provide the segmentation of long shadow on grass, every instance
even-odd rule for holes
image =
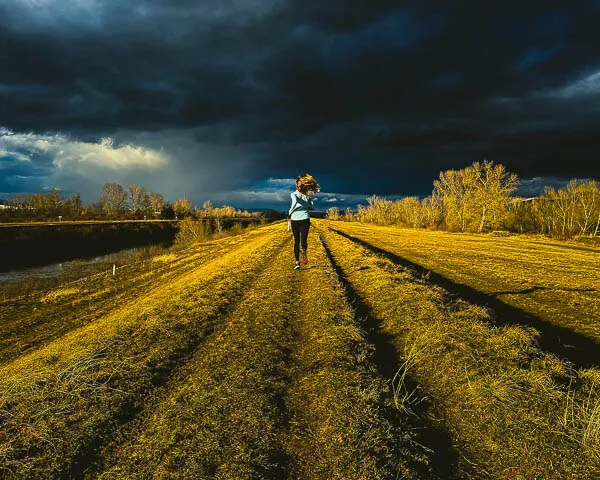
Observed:
[[[581,368],[596,366],[600,365],[599,350],[600,345],[596,341],[567,328],[554,325],[522,310],[507,304],[494,296],[498,294],[511,292],[501,292],[490,295],[474,289],[466,285],[454,282],[446,277],[431,271],[420,265],[381,248],[375,246],[363,240],[336,229],[328,227],[332,231],[346,238],[399,265],[413,270],[417,275],[426,276],[430,282],[436,284],[455,295],[474,304],[484,305],[492,309],[497,314],[495,320],[496,324],[517,325],[525,325],[530,326],[540,331],[539,343],[541,348],[573,363],[576,367]]]
[[[431,468],[436,478],[447,480],[457,479],[458,463],[457,453],[452,447],[452,441],[447,432],[439,428],[429,421],[427,414],[431,406],[425,399],[421,397],[420,401],[414,403],[411,409],[417,418],[406,416],[401,417],[397,411],[397,422],[407,427],[416,433],[415,441],[432,451],[428,456],[431,463]],[[364,319],[362,324],[367,334],[367,341],[374,345],[374,362],[378,372],[387,381],[391,382],[400,368],[399,354],[392,341],[393,337],[381,331],[380,327],[381,321],[372,314],[372,310],[362,299],[350,282],[338,263],[334,259],[329,248],[323,239],[321,238],[326,254],[346,292],[347,298],[354,309],[357,317]],[[405,380],[405,386],[408,391],[419,391],[420,387],[414,380],[407,376]],[[429,472],[422,472],[426,477]]]
[[[113,448],[117,446],[110,446],[114,433],[120,433],[123,438],[127,437],[130,429],[135,419],[147,406],[139,399],[145,396],[162,394],[169,381],[177,370],[191,360],[197,348],[213,334],[217,328],[224,325],[230,315],[241,302],[245,294],[259,278],[262,272],[270,266],[271,262],[264,262],[260,267],[248,276],[248,285],[226,304],[220,304],[216,312],[204,321],[209,325],[197,335],[190,335],[186,344],[172,351],[165,363],[152,371],[148,387],[152,392],[137,392],[126,405],[121,406],[113,418],[99,427],[99,434],[81,448],[77,456],[72,459],[69,466],[57,477],[61,479],[84,478],[96,478],[106,466],[102,464],[102,456],[104,447]],[[282,463],[282,469],[287,468],[287,458],[282,454],[276,453],[276,459]],[[285,240],[274,251],[271,255],[276,256],[285,246]]]
[[[497,297],[501,295],[511,295],[528,294],[539,291],[548,290],[559,290],[571,292],[592,292],[596,290],[592,288],[561,288],[563,287],[555,288],[543,286],[534,286],[529,288],[521,290],[509,291],[489,292],[488,295],[492,296]]]

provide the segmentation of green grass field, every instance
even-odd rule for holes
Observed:
[[[561,325],[592,324],[599,281],[593,260],[599,251],[522,238],[435,234],[315,219],[309,235],[309,264],[294,272],[291,234],[282,221],[195,247],[188,251],[161,256],[111,275],[104,275],[0,304],[0,478],[32,478],[403,479],[499,478],[522,479],[587,479],[600,477],[600,369],[580,368],[540,347],[537,330],[521,325],[502,325],[490,310],[451,293],[414,270],[379,253],[386,250],[420,264],[449,276],[457,268],[454,279],[538,315],[569,310],[559,288],[579,288],[578,304]],[[338,233],[338,229],[377,246],[380,252]]]

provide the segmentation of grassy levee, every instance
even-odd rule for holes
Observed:
[[[487,310],[449,295],[443,289],[415,276],[410,270],[399,267],[327,228],[328,223],[318,221],[317,225],[323,228],[323,237],[334,258],[355,291],[381,322],[383,331],[393,336],[395,344],[404,361],[401,375],[407,373],[420,383],[465,458],[460,464],[461,473],[470,478],[494,478],[587,479],[600,477],[600,405],[599,400],[600,372],[594,369],[574,370],[571,365],[538,349],[535,329],[516,326],[495,327]]]
[[[398,420],[398,414],[384,400],[389,389],[371,366],[371,350],[355,321],[352,312],[318,241],[311,232],[311,267],[293,272],[291,249],[282,252],[256,282],[219,331],[200,347],[191,361],[183,367],[182,381],[167,387],[168,393],[159,403],[140,415],[132,433],[111,446],[103,461],[110,467],[93,475],[102,478],[216,478],[221,479],[268,478],[362,479],[395,478],[400,473],[405,478],[421,478],[412,467],[424,459],[419,447],[411,443],[411,435]]]
[[[588,247],[522,235],[505,236],[462,234],[366,225],[361,223],[337,221],[330,223],[334,228],[425,268],[459,285],[464,285],[486,295],[489,303],[495,303],[494,308],[499,308],[498,302],[517,308],[546,322],[563,327],[595,341],[588,348],[597,352],[600,345],[600,248]],[[600,356],[596,353],[593,357],[600,363]],[[564,338],[562,342],[571,343],[570,339]],[[562,337],[568,337],[568,332],[562,332]]]
[[[286,478],[287,457],[283,451],[282,434],[287,425],[283,399],[287,383],[287,365],[293,331],[290,321],[298,303],[296,286],[298,282],[291,270],[293,263],[290,238],[286,236],[289,248],[280,252],[269,264],[228,317],[223,327],[198,349],[189,363],[185,365],[183,381],[172,387],[166,396],[155,408],[141,415],[131,435],[121,444],[117,443],[111,447],[104,461],[108,467],[99,476],[103,478],[168,478],[223,479]],[[279,224],[281,235],[285,237],[285,227]]]
[[[55,339],[73,329],[81,327],[108,314],[110,311],[121,308],[126,302],[137,301],[138,296],[150,294],[156,288],[160,289],[171,280],[213,259],[247,238],[244,234],[237,237],[228,237],[196,246],[193,250],[182,253],[157,256],[151,261],[118,269],[115,277],[108,273],[77,282],[71,282],[66,286],[36,293],[23,298],[0,302],[0,364],[8,362],[23,353]]]
[[[300,281],[300,296],[294,319],[297,332],[290,370],[291,383],[286,396],[286,404],[291,418],[286,449],[293,460],[288,478],[313,479],[363,480],[431,478],[424,450],[413,442],[413,434],[407,426],[406,418],[391,405],[390,387],[379,375],[373,365],[373,345],[368,344],[335,273],[314,228],[309,233],[309,266],[294,273]]]
[[[271,226],[250,233],[242,245],[179,277],[88,325],[70,332],[41,348],[0,367],[0,475],[9,478],[53,478],[68,476],[78,469],[78,461],[84,462],[89,452],[113,436],[119,425],[134,415],[147,396],[168,378],[169,373],[213,330],[227,312],[244,293],[247,286],[285,239],[281,234],[281,226]]]

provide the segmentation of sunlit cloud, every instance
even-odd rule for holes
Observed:
[[[296,179],[294,178],[269,178],[266,180],[266,184],[270,186],[294,186],[295,188]]]
[[[32,193],[53,188],[70,192],[78,191],[87,199],[94,198],[100,191],[103,182],[124,181],[135,178],[144,178],[162,171],[169,166],[170,160],[164,152],[129,143],[117,146],[110,137],[104,137],[95,142],[80,141],[61,134],[35,133],[18,133],[6,128],[0,128],[0,169],[3,173],[0,186],[0,190],[7,194],[18,191]]]
[[[90,166],[99,167],[111,170],[137,167],[154,168],[162,166],[166,163],[166,159],[161,153],[138,146],[130,145],[114,146],[113,141],[110,137],[103,138],[95,143],[78,141],[61,134],[15,133],[3,127],[0,131],[0,158],[10,156],[25,161],[30,161],[38,157],[44,157],[51,160],[52,165],[60,169],[67,169],[80,172]]]

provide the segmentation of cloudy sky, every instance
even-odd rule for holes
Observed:
[[[600,178],[600,1],[553,2],[533,0],[475,1],[297,0],[0,0],[0,199],[19,193],[58,188],[65,193],[80,192],[85,202],[98,198],[103,182],[140,183],[172,200],[186,195],[197,205],[209,198],[216,204],[285,210],[297,175],[311,172],[322,186],[318,208],[355,206],[371,193],[384,196],[428,195],[440,170],[463,167],[485,158],[505,165],[523,180],[523,191],[534,192],[545,184],[559,184],[569,178]]]

